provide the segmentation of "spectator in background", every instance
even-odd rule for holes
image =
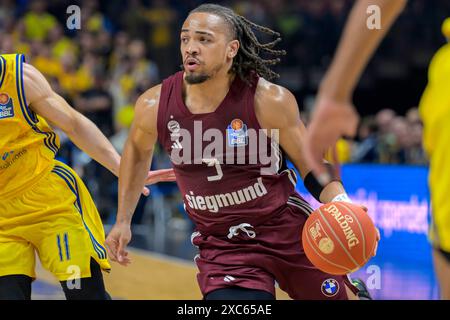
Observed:
[[[41,0],[36,0],[34,1],[30,1],[30,11],[26,13],[23,19],[25,26],[26,35],[28,39],[34,40],[45,41],[51,29],[53,29],[58,23],[55,17],[47,12],[47,5],[45,1]]]
[[[86,30],[90,32],[97,33],[103,31],[113,32],[112,22],[100,11],[99,4],[98,0],[84,0],[82,4],[81,16],[82,29]]]
[[[427,164],[428,160],[426,155],[422,146],[423,126],[422,120],[420,118],[419,110],[416,106],[407,111],[406,115],[406,119],[408,126],[408,130],[410,137],[410,145],[407,151],[407,163],[411,164],[422,165]]]
[[[158,67],[152,62],[146,58],[145,50],[145,43],[140,40],[133,40],[128,47],[128,53],[130,58],[131,66],[131,75],[138,87],[142,88],[146,88],[150,87],[155,84],[158,78]]]
[[[106,137],[110,137],[114,131],[113,125],[112,98],[110,94],[107,90],[108,85],[104,72],[98,69],[94,73],[94,78],[93,85],[81,93],[74,101],[74,107],[81,113],[93,122],[102,132]],[[83,167],[84,175],[84,181],[89,188],[94,199],[97,204],[100,215],[104,218],[110,214],[110,208],[114,208],[114,196],[111,192],[110,188],[103,186],[109,186],[113,184],[116,178],[95,161],[87,161]],[[78,156],[83,157],[83,155]]]
[[[58,78],[61,84],[61,87],[66,95],[72,98],[77,97],[75,96],[84,91],[89,89],[92,85],[92,81],[91,70],[87,69],[88,64],[79,66],[77,64],[77,58],[74,53],[70,52],[65,52],[65,53],[60,60],[62,68],[62,71]]]
[[[15,1],[11,0],[3,0],[1,5],[0,8],[0,32],[6,32],[10,30],[14,25],[15,15]]]
[[[397,164],[406,164],[407,160],[407,149],[410,147],[411,141],[408,130],[408,124],[405,118],[400,116],[397,116],[391,121],[389,130],[392,137],[392,144],[388,146],[390,147],[387,154],[387,159],[383,159],[386,163]]]
[[[391,109],[382,109],[376,114],[375,119],[376,126],[378,131],[377,135],[378,153],[378,161],[382,163],[389,163],[394,146],[395,142],[395,138],[391,131],[391,124],[396,115],[395,111]]]
[[[407,152],[407,163],[409,164],[424,165],[428,163],[427,157],[422,145],[423,129],[423,125],[420,123],[416,123],[410,126],[409,131],[411,142],[410,147]]]
[[[52,56],[57,59],[61,58],[65,52],[70,51],[77,55],[78,55],[78,45],[74,43],[72,39],[64,35],[64,31],[61,25],[59,24],[53,28],[49,31],[48,38],[49,42],[49,46],[51,49]]]
[[[94,75],[93,85],[79,95],[75,100],[74,107],[89,119],[109,138],[113,133],[112,95],[107,91],[108,83],[103,72],[99,70],[97,70]]]
[[[60,76],[62,72],[62,67],[61,63],[58,58],[57,58],[52,54],[52,50],[51,46],[45,44],[39,41],[35,41],[33,44],[33,52],[34,52],[32,61],[35,67],[44,74],[47,78],[52,77],[56,78]]]
[[[12,35],[12,39],[14,47],[14,48],[15,49],[11,52],[14,53],[14,50],[19,51],[27,54],[30,53],[30,45],[33,40],[28,39],[26,33],[26,29],[25,24],[23,20],[19,20],[13,29],[6,32],[6,35]],[[34,41],[38,41],[40,40],[36,40]]]
[[[367,117],[362,120],[359,127],[358,132],[358,140],[354,145],[352,154],[351,159],[352,162],[373,163],[378,162],[379,160],[378,142],[377,127],[374,117]]]
[[[174,44],[178,42],[178,35],[175,31],[175,24],[177,21],[177,13],[169,4],[167,0],[154,0],[149,8],[143,12],[143,16],[147,25],[146,29],[149,34],[148,43],[147,41],[149,51],[160,69],[161,75],[164,78],[171,74],[174,70],[174,63],[168,63],[168,57],[173,57],[173,61],[177,61],[174,55]]]

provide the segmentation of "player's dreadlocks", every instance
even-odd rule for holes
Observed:
[[[255,71],[260,76],[269,80],[279,77],[279,74],[276,73],[269,67],[280,62],[280,58],[268,59],[264,59],[259,55],[263,51],[274,56],[279,56],[287,54],[284,50],[274,50],[273,48],[277,43],[281,41],[280,34],[266,27],[255,24],[244,17],[237,14],[232,9],[215,4],[203,4],[190,12],[190,14],[201,12],[214,14],[224,19],[230,27],[230,31],[233,38],[239,41],[240,47],[238,52],[234,59],[232,67],[230,71],[236,73],[242,79],[249,84],[250,71]],[[274,41],[265,44],[261,44],[253,32],[252,28],[264,33],[277,37]]]

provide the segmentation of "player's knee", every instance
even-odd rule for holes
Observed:
[[[100,267],[92,258],[91,263],[91,277],[78,279],[79,283],[78,285],[69,285],[67,281],[62,281],[61,284],[62,287],[67,300],[111,300],[110,295],[106,292]]]
[[[0,277],[0,300],[31,300],[31,288],[32,278],[28,276],[22,275],[9,275]]]

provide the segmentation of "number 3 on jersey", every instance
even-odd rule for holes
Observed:
[[[202,159],[203,162],[206,163],[208,167],[212,167],[215,166],[217,173],[216,175],[207,177],[208,181],[217,181],[223,178],[223,174],[219,161],[215,158],[211,158],[213,159]]]

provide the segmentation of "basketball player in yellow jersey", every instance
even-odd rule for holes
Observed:
[[[60,282],[67,299],[105,299],[109,297],[105,289],[101,271],[110,269],[104,242],[104,230],[97,210],[83,182],[72,169],[54,158],[59,148],[59,141],[46,120],[62,129],[77,146],[116,175],[119,170],[120,157],[106,138],[94,124],[69,106],[66,101],[54,92],[42,74],[32,66],[25,63],[22,54],[0,55],[0,299],[31,299],[31,282],[35,277],[35,252],[37,252],[43,266],[54,274]],[[159,170],[148,174],[147,184],[163,181],[174,181],[172,170]],[[148,195],[148,188],[143,191]],[[72,279],[79,279],[78,283]]]
[[[424,134],[423,139],[424,147],[430,159],[429,183],[432,207],[432,225],[430,229],[430,239],[434,248],[433,253],[434,266],[440,285],[441,298],[446,300],[450,299],[450,203],[448,199],[448,193],[450,189],[450,166],[448,160],[450,156],[450,129],[449,125],[450,119],[450,42],[437,51],[429,65],[428,84],[420,101],[419,110],[424,126]],[[450,39],[450,18],[446,18],[441,29],[449,42]]]

